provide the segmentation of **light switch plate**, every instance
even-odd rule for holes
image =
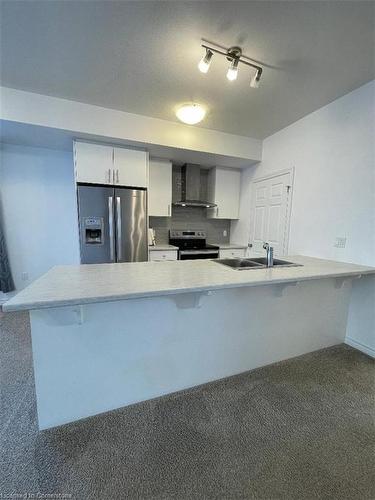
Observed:
[[[336,237],[335,240],[334,247],[339,248],[345,248],[347,239],[344,237]]]

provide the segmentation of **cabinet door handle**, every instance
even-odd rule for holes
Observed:
[[[168,216],[172,215],[170,214],[171,210],[171,206],[172,205],[168,204]]]
[[[219,214],[219,207],[217,207],[216,210],[216,215],[218,218]]]
[[[115,172],[116,171],[112,170],[112,183],[115,184]]]
[[[116,173],[116,182],[119,183],[119,171],[117,168]]]
[[[111,181],[111,169],[108,169],[108,183],[112,182]]]

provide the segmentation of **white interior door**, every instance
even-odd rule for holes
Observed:
[[[251,198],[250,235],[249,242],[252,246],[250,249],[250,255],[264,255],[265,251],[263,247],[264,242],[268,242],[274,249],[274,254],[280,256],[288,253],[288,242],[290,218],[290,208],[292,189],[292,172],[287,172],[253,182]]]

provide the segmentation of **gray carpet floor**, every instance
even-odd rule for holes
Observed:
[[[374,462],[374,379],[375,369],[373,360],[349,347],[341,345],[172,395],[111,412],[58,428],[38,433],[37,426],[28,314],[0,314],[1,437],[0,498],[10,493],[68,494],[75,499],[272,499],[375,499]]]

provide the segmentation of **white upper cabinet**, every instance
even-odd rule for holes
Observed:
[[[149,173],[148,209],[149,216],[167,217],[171,216],[172,194],[172,162],[165,160],[150,160]]]
[[[74,146],[74,157],[76,176],[76,181],[95,184],[107,184],[134,187],[148,187],[148,153],[144,151],[134,150],[104,145],[75,141]]]
[[[217,207],[207,210],[207,214],[208,218],[227,219],[239,219],[239,213],[240,184],[241,172],[238,170],[229,168],[215,167],[209,171],[208,186],[208,192],[209,200],[217,205]]]
[[[115,184],[132,187],[148,187],[148,152],[143,151],[114,147],[114,161],[113,166],[114,170]]]
[[[75,141],[74,146],[74,158],[76,177],[77,182],[104,184],[113,184],[113,148],[108,146]]]

